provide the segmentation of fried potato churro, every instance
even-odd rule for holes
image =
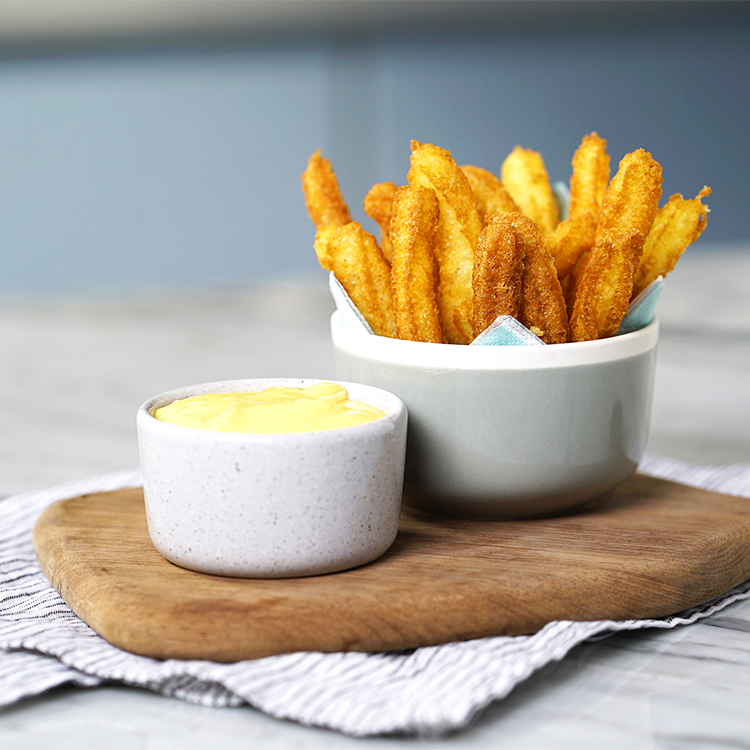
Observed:
[[[391,286],[391,270],[384,258],[374,236],[364,230],[359,223],[353,221],[346,224],[335,226],[319,234],[320,241],[328,244],[325,253],[331,264],[330,269],[369,324],[375,334],[395,338],[396,334]]]
[[[439,278],[438,302],[444,336],[448,343],[469,343],[474,336],[471,322],[472,286],[472,275],[474,254],[482,227],[476,198],[469,182],[448,151],[433,145],[411,141],[411,164],[407,177],[409,184],[413,187],[427,187],[434,191],[439,203],[439,220],[436,234],[435,249]]]
[[[477,200],[480,217],[484,225],[487,216],[498,213],[511,212],[519,210],[500,179],[488,170],[472,165],[464,165],[460,168],[467,178]]]
[[[331,225],[342,225],[351,221],[349,209],[341,193],[338,182],[329,160],[322,156],[320,148],[310,158],[307,166],[302,175],[302,187],[306,202],[308,212],[316,228]]]
[[[694,199],[685,199],[679,194],[672,195],[669,200],[657,213],[644,245],[643,254],[635,280],[632,296],[636,296],[641,292],[654,280],[660,276],[665,276],[672,271],[679,258],[687,247],[699,237],[706,227],[708,207],[700,201],[712,192],[706,185]]]
[[[587,214],[597,217],[610,180],[610,158],[606,150],[607,142],[594,131],[583,138],[572,159],[572,172],[570,182],[570,192],[568,218],[577,219]]]
[[[521,305],[525,245],[519,242],[509,212],[489,214],[487,223],[480,236],[475,256],[473,272],[473,329],[475,337],[487,328],[499,315],[508,315],[518,318]]]
[[[516,146],[505,159],[501,168],[501,180],[507,191],[521,212],[538,223],[545,235],[552,231],[559,221],[559,208],[551,188],[549,177],[541,153]]]
[[[439,215],[439,202],[433,191],[427,188],[403,186],[396,191],[393,201],[393,212],[390,233],[393,249],[391,280],[396,331],[399,338],[417,341],[444,343],[437,298],[437,270],[434,252],[434,247]]]
[[[597,234],[612,228],[631,229],[639,231],[645,238],[648,234],[657,212],[662,190],[662,167],[645,149],[639,149],[624,156],[619,165],[618,171],[611,180],[606,191],[597,220]]]
[[[394,182],[386,182],[373,185],[364,198],[364,212],[379,225],[381,233],[381,249],[386,260],[391,264],[392,258],[392,248],[390,238],[390,225],[392,213],[392,205],[397,187]]]
[[[661,209],[662,166],[642,148],[623,156],[612,179],[606,141],[594,131],[583,137],[572,158],[569,211],[562,222],[542,154],[516,146],[503,161],[500,177],[475,165],[458,166],[449,150],[412,140],[407,185],[386,182],[374,184],[364,199],[364,212],[380,227],[380,243],[352,219],[329,162],[318,151],[312,154],[301,180],[308,211],[316,227],[315,249],[320,265],[334,274],[376,334],[425,342],[469,344],[501,315],[511,315],[549,344],[600,339],[616,334],[632,300],[655,279],[671,272],[684,250],[705,231],[709,209],[703,201],[712,191],[705,186],[692,201],[675,193]]]
[[[586,265],[590,251],[590,249],[581,254],[573,267],[566,275],[562,277],[561,282],[569,316],[573,311],[578,286],[583,271]]]
[[[615,334],[627,311],[632,292],[634,277],[643,251],[644,237],[638,229],[610,228],[599,234],[580,277],[570,321],[572,341],[584,341],[605,338]]]
[[[331,250],[332,246],[332,238],[337,228],[343,225],[332,224],[330,225],[323,225],[317,229],[314,244],[314,248],[318,261],[322,268],[328,271],[333,271],[334,261]]]
[[[507,214],[516,236],[516,242],[523,247],[524,265],[522,284],[521,303],[518,320],[548,344],[565,343],[569,336],[568,316],[561,286],[551,254],[544,242],[541,228],[535,221],[520,213]]]
[[[583,254],[590,250],[594,243],[596,228],[596,221],[592,213],[583,213],[578,216],[561,221],[549,235],[545,238],[545,242],[553,258],[558,276],[561,280],[569,274]]]

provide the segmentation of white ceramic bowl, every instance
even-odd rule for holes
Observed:
[[[274,434],[243,434],[200,430],[168,424],[152,416],[153,410],[170,402],[198,394],[239,391],[259,391],[272,386],[306,387],[322,381],[279,378],[226,381],[185,387],[149,399],[137,411],[137,427],[149,534],[157,550],[173,563],[201,572],[226,576],[275,578],[324,574],[365,564],[384,554],[396,538],[401,507],[407,418],[403,401],[381,389],[343,382],[351,398],[381,408],[387,416],[365,424],[317,432]]]
[[[497,518],[549,515],[579,505],[599,496],[631,476],[644,454],[650,418],[658,324],[656,320],[641,330],[598,341],[542,346],[465,346],[404,341],[375,336],[348,327],[337,310],[331,321],[337,377],[383,388],[401,397],[409,410],[409,420],[404,503],[427,511],[466,517]]]

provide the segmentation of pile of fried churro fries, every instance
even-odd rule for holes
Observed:
[[[330,162],[316,151],[301,178],[308,211],[316,227],[315,250],[322,268],[332,272],[377,335],[427,342],[468,344],[501,315],[512,316],[549,344],[599,339],[615,335],[631,300],[657,278],[671,272],[683,251],[706,229],[708,207],[701,202],[712,191],[705,186],[694,200],[675,194],[660,208],[662,168],[643,148],[625,155],[612,179],[606,141],[594,133],[585,136],[573,155],[568,217],[562,220],[541,154],[517,146],[504,160],[499,177],[477,166],[458,166],[448,150],[412,140],[407,184],[399,187],[391,182],[375,184],[364,199],[364,212],[380,227],[380,242],[352,219]]]

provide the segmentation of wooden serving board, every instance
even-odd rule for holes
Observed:
[[[378,651],[400,649],[487,636],[532,633],[554,620],[624,619],[666,616],[711,599],[750,577],[750,500],[707,492],[637,474],[591,507],[574,514],[543,520],[487,522],[416,516],[405,510],[396,542],[384,557],[358,569],[313,578],[270,580],[233,579],[190,572],[167,561],[153,548],[147,531],[142,490],[129,489],[78,497],[53,504],[38,520],[33,541],[42,569],[75,613],[112,644],[135,653],[158,658],[203,659],[226,662],[297,651]]]

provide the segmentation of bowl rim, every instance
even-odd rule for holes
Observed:
[[[137,428],[163,431],[167,434],[182,435],[194,440],[209,439],[215,441],[265,443],[282,439],[291,442],[309,441],[313,435],[317,440],[324,440],[329,436],[337,436],[344,432],[354,438],[362,432],[369,432],[387,424],[396,423],[406,415],[406,406],[399,397],[387,390],[374,386],[335,379],[287,377],[249,377],[192,384],[175,388],[150,397],[139,406],[136,413]],[[325,430],[306,432],[249,433],[207,430],[172,424],[158,419],[151,414],[154,408],[166,405],[178,399],[201,394],[229,392],[245,390],[261,390],[275,386],[302,388],[320,383],[332,383],[346,388],[351,400],[361,400],[386,412],[384,417],[361,424]]]
[[[428,369],[461,370],[495,370],[550,369],[596,364],[626,359],[640,355],[654,348],[658,340],[659,323],[656,317],[642,329],[600,340],[548,345],[522,346],[472,346],[412,341],[385,337],[354,329],[346,324],[339,310],[335,310],[330,319],[331,332],[334,348],[359,358],[384,363]]]

